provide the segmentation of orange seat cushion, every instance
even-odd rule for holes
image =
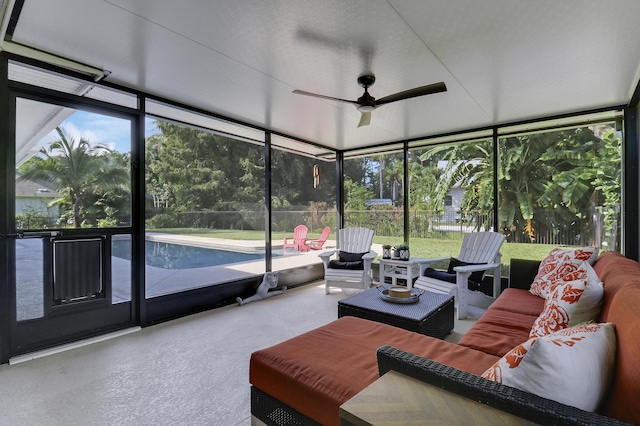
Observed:
[[[494,301],[491,305],[491,309],[495,309],[503,311],[512,312],[528,315],[537,316],[543,311],[545,299],[531,293],[527,290],[512,288],[507,288],[501,293],[499,298]]]
[[[476,323],[460,340],[459,345],[460,345],[500,357],[504,356],[508,352],[516,346],[528,340],[531,329],[539,314],[531,315],[495,309],[488,309]]]
[[[250,368],[250,382],[259,389],[323,425],[339,425],[339,406],[378,379],[376,350],[383,345],[389,345],[477,375],[481,374],[500,358],[494,356],[427,336],[372,321],[346,316],[326,325],[266,349],[255,352],[251,355]]]

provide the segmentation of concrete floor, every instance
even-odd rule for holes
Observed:
[[[249,359],[252,352],[274,344],[337,319],[337,301],[358,291],[333,289],[331,295],[325,295],[323,282],[319,282],[288,291],[282,295],[242,306],[232,305],[146,328],[123,336],[17,364],[0,366],[0,425],[20,426],[25,425],[84,425],[250,425]],[[472,311],[468,320],[456,321],[454,333],[446,339],[456,342],[481,313]]]

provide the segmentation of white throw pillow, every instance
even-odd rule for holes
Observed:
[[[589,263],[583,262],[578,269],[552,284],[548,290],[543,310],[531,329],[529,337],[541,336],[586,322],[597,320],[601,309],[604,290],[602,283]],[[564,279],[580,277],[573,281],[564,282]]]
[[[556,282],[561,279],[565,281],[569,281],[581,278],[568,276],[575,272],[580,266],[585,261],[592,265],[595,263],[599,252],[595,247],[583,247],[585,248],[571,249],[568,250],[556,248],[552,250],[542,261],[539,267],[538,272],[530,288],[531,293],[540,297],[546,297],[549,288]]]
[[[483,373],[482,377],[537,395],[588,411],[596,411],[607,392],[614,367],[616,352],[616,337],[613,323],[583,324],[541,337],[535,337],[513,349]]]
[[[572,313],[569,324],[570,327],[584,322],[593,321],[597,319],[601,311],[604,294],[603,282],[600,280],[592,266],[585,261],[580,268],[585,268],[587,273],[586,286],[582,295],[579,299]]]
[[[541,337],[567,328],[572,325],[572,320],[579,301],[584,293],[586,286],[586,278],[567,282],[560,281],[558,284],[554,284],[546,296],[543,311],[536,320],[530,332],[529,337]]]

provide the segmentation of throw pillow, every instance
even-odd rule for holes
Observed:
[[[567,274],[573,272],[585,261],[593,265],[598,255],[598,250],[594,247],[586,247],[582,248],[568,250],[556,248],[551,251],[542,261],[537,274],[530,288],[531,293],[540,297],[545,297],[549,288],[553,283]]]
[[[366,253],[352,253],[344,251],[339,251],[337,260],[330,260],[329,267],[333,269],[364,270],[364,262],[362,259]]]
[[[329,263],[329,268],[334,269],[339,269],[360,270],[364,270],[364,262],[362,261],[349,262],[345,262],[338,260],[331,260]]]
[[[458,266],[477,265],[481,263],[471,263],[462,261],[456,258],[452,257],[450,260],[447,272],[451,274],[455,274],[454,268]],[[482,282],[485,271],[477,271],[470,274],[469,280],[474,282],[478,284]]]
[[[603,284],[597,276],[590,264],[584,261],[577,270],[564,276],[553,284],[547,294],[543,311],[534,324],[530,333],[530,337],[540,336],[585,322],[596,320],[600,313],[604,291]],[[571,279],[575,281],[563,281]]]
[[[352,253],[344,251],[339,251],[338,259],[343,262],[353,262],[362,261],[363,257],[363,256],[368,253]]]
[[[564,282],[554,285],[553,290],[547,295],[542,312],[536,320],[530,332],[529,337],[544,336],[569,327],[571,323],[571,318],[579,300],[585,290],[586,284],[586,279],[580,279],[574,281]]]
[[[616,337],[613,323],[593,324],[580,325],[545,336],[531,339],[513,349],[483,373],[482,377],[534,394],[588,411],[596,411],[608,388],[615,363],[616,349]]]
[[[584,322],[593,321],[599,317],[602,305],[604,294],[603,282],[600,280],[592,266],[585,261],[578,270],[586,270],[586,286],[584,291],[573,310],[569,325],[570,327]]]
[[[432,278],[452,283],[456,283],[457,280],[456,273],[450,273],[446,271],[437,270],[429,267],[424,270],[423,276]]]

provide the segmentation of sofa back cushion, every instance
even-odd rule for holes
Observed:
[[[604,284],[604,298],[600,318],[600,322],[606,322],[611,308],[611,304],[621,288],[627,285],[640,286],[640,264],[633,260],[627,258],[618,252],[608,251],[602,253],[594,266],[594,270],[600,279]]]
[[[640,424],[640,405],[637,401],[637,395],[640,395],[640,337],[640,264],[615,252],[602,253],[593,268],[604,283],[605,296],[600,321],[614,323],[616,328],[617,344],[616,364],[614,377],[611,388],[602,413],[608,416],[616,418],[632,424]]]

